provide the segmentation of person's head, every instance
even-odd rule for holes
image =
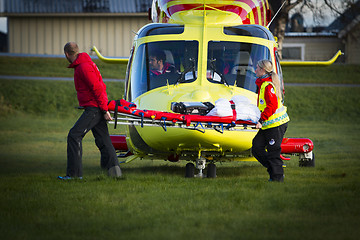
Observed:
[[[73,42],[69,42],[65,44],[64,49],[64,53],[67,59],[70,63],[74,62],[77,57],[77,56],[79,53],[79,48],[77,44],[78,43]]]
[[[149,53],[149,64],[150,68],[154,70],[158,70],[160,71],[163,69],[166,58],[166,56],[164,52],[160,50],[154,50]]]
[[[261,60],[257,63],[256,74],[257,77],[260,77],[266,74],[272,75],[271,74],[273,71],[273,66],[271,61],[267,60],[263,59],[265,60]]]
[[[273,65],[271,61],[265,59],[263,60],[258,61],[256,70],[255,72],[257,77],[260,77],[266,74],[270,75],[273,83],[275,86],[276,94],[278,98],[282,99],[282,96],[280,86],[280,80],[278,76],[273,69]]]

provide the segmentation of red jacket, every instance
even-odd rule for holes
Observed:
[[[261,112],[261,114],[260,119],[266,121],[264,120],[268,120],[269,117],[274,114],[278,107],[278,100],[272,85],[270,83],[265,89],[265,94],[264,92],[265,98],[266,106],[263,112]],[[262,84],[266,81],[272,82],[272,80],[270,76],[268,77],[262,78],[258,78],[255,83],[258,87],[258,99],[260,90]]]
[[[68,68],[74,68],[74,78],[75,88],[77,92],[77,96],[80,106],[85,107],[99,107],[103,111],[107,111],[108,109],[107,105],[108,101],[106,90],[106,86],[103,81],[100,73],[95,63],[91,60],[90,56],[86,53],[79,53],[75,61],[68,66]]]

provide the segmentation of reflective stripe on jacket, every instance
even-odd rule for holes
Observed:
[[[270,116],[267,120],[263,121],[262,126],[263,130],[276,127],[290,121],[289,117],[286,111],[287,108],[284,106],[279,98],[277,98],[278,103],[278,107],[273,115]],[[259,91],[258,103],[258,107],[261,113],[262,112],[263,112],[267,105],[265,98],[265,90],[268,85],[271,84],[274,90],[275,91],[276,91],[275,87],[272,82],[266,81],[264,82],[263,82]]]

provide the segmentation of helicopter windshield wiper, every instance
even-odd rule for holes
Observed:
[[[189,58],[190,62],[191,62],[191,66],[190,66],[187,68],[182,72],[181,73],[178,79],[177,80],[174,85],[176,85],[184,81],[185,79],[186,72],[187,73],[191,71],[193,72],[193,76],[194,80],[196,78],[195,73],[195,59],[193,58]]]
[[[229,85],[226,80],[225,76],[217,70],[215,65],[216,59],[212,58],[211,60],[210,58],[210,69],[215,73],[216,73],[220,76],[221,80],[221,81],[225,86],[229,86]]]

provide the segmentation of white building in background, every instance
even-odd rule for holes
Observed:
[[[283,44],[283,60],[306,60],[310,61],[323,60],[330,60],[339,49],[346,55],[340,57],[336,62],[344,62],[350,64],[360,64],[360,0],[359,0],[349,9],[345,10],[343,14],[337,18],[329,25],[323,28],[319,31],[315,31],[315,28],[311,29],[313,31],[306,31],[288,32],[285,34],[285,38]]]
[[[38,0],[34,1],[24,0],[1,0],[3,6],[3,10],[0,14],[8,19],[8,53],[58,55],[63,53],[63,47],[66,42],[71,41],[76,41],[81,49],[81,51],[89,52],[92,46],[96,45],[101,52],[107,56],[118,56],[125,57],[129,56],[129,52],[136,32],[143,26],[149,22],[148,15],[148,10],[151,6],[152,0],[43,0]]]

